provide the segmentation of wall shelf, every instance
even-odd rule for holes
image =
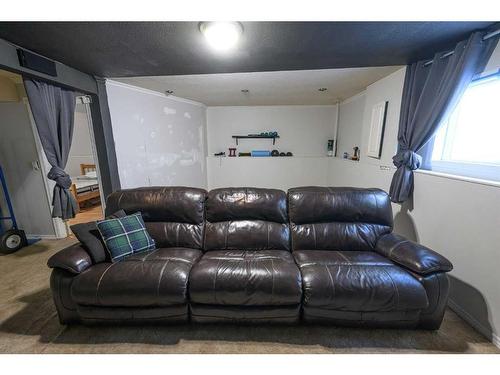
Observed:
[[[241,139],[272,139],[273,141],[273,145],[275,145],[275,142],[277,138],[281,138],[280,137],[279,135],[275,136],[255,135],[233,135],[232,138],[236,140],[236,145],[238,145],[238,140]]]
[[[322,156],[299,156],[295,155],[291,157],[285,157],[287,156],[279,157],[271,157],[273,156],[265,157],[242,157],[238,156],[234,157],[222,156],[215,156],[211,155],[206,157],[207,160],[219,160],[231,162],[251,160],[253,161],[255,160],[258,162],[277,162],[275,163],[284,162],[290,162],[295,161],[295,162],[303,160],[330,160],[335,159],[334,157]]]

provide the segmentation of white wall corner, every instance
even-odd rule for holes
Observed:
[[[366,89],[362,91],[340,102],[339,105],[341,105],[349,103],[358,99],[366,95]]]
[[[172,95],[166,95],[160,92],[128,84],[116,81],[110,79],[106,79],[105,82],[106,85],[110,85],[127,88],[133,90],[144,93],[161,97],[184,103],[195,105],[207,108],[207,106],[203,103],[184,98],[179,97]]]
[[[470,314],[454,301],[449,298],[448,303],[449,308],[454,311],[457,315],[469,324],[481,334],[493,343],[496,347],[500,348],[500,337],[493,331],[486,327]]]

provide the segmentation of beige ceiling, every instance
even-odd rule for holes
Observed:
[[[217,74],[170,76],[162,76],[115,78],[113,80],[163,93],[167,90],[174,90],[173,95],[203,103],[208,106],[222,106],[229,105],[239,106],[262,105],[318,105],[333,104],[339,100],[343,100],[362,91],[369,85],[401,68],[401,66],[313,70]],[[327,88],[327,91],[319,92],[318,88]],[[244,89],[248,89],[248,94],[240,91]]]

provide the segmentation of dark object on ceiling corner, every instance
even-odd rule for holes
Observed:
[[[56,66],[55,62],[45,58],[38,55],[22,49],[17,49],[18,56],[20,65],[31,70],[46,74],[55,77],[57,76]]]
[[[198,22],[0,22],[0,37],[25,48],[90,74],[106,77],[118,77],[246,72],[361,67],[372,66],[404,65],[417,60],[431,58],[435,52],[451,48],[459,41],[466,38],[472,31],[491,27],[492,22],[243,22],[244,32],[237,50],[229,56],[220,56],[211,51],[198,29]]]

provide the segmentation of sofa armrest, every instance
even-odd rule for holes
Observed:
[[[396,234],[392,233],[380,237],[376,245],[375,251],[388,258],[392,261],[420,275],[426,275],[438,272],[448,272],[452,270],[453,266],[449,260],[436,252],[422,245],[416,243]]]
[[[78,243],[62,250],[50,257],[47,263],[49,268],[57,268],[65,270],[70,272],[74,274],[80,274],[92,265],[92,261],[89,255],[85,249]]]

